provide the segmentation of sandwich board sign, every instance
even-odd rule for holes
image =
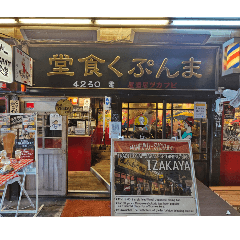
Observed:
[[[196,181],[190,140],[167,140],[137,139],[133,140],[127,139],[112,139],[111,150],[111,215],[116,216],[141,216],[145,215],[152,216],[156,215],[183,216],[196,216],[200,215]]]

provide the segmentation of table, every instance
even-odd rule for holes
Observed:
[[[0,206],[0,213],[16,213],[15,217],[17,217],[18,213],[35,213],[37,212],[37,208],[38,202],[36,197],[36,210],[19,210],[20,203],[22,195],[22,192],[24,192],[28,199],[32,207],[35,208],[35,207],[32,201],[26,191],[24,187],[25,180],[26,174],[26,167],[34,162],[34,160],[32,159],[20,159],[20,161],[16,163],[11,163],[10,165],[15,169],[10,172],[9,173],[4,175],[0,174],[0,186],[4,185],[5,183],[5,186]],[[17,208],[16,210],[3,210],[2,208],[7,188],[8,185],[11,184],[17,181],[20,186],[21,189],[19,198]],[[22,183],[21,180],[20,176],[22,173],[18,171],[23,170],[23,178]],[[36,195],[37,195],[37,189],[36,191]]]

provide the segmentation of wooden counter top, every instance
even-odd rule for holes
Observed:
[[[86,135],[68,135],[68,137],[90,137],[92,136]]]

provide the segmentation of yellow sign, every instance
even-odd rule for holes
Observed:
[[[73,59],[68,57],[70,56],[65,54],[63,58],[63,54],[60,54],[58,58],[58,54],[54,55],[53,55],[53,58],[49,58],[49,63],[51,66],[54,60],[55,62],[55,68],[53,68],[53,72],[51,72],[47,73],[47,76],[58,75],[60,74],[65,75],[74,76],[74,72],[69,72],[69,68],[66,67],[66,62],[68,61],[70,66],[71,65],[73,64]]]
[[[72,111],[73,110],[73,106],[71,102],[69,100],[65,99],[63,99],[59,100],[56,104],[56,108],[55,106],[56,112],[60,115],[65,116],[69,115]]]

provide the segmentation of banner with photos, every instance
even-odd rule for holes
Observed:
[[[151,215],[199,215],[199,209],[195,175],[194,171],[193,160],[190,141],[186,141],[180,140],[176,141],[170,140],[132,140],[112,139],[111,148],[111,191],[113,200],[111,204],[112,211],[112,215],[122,216]]]

